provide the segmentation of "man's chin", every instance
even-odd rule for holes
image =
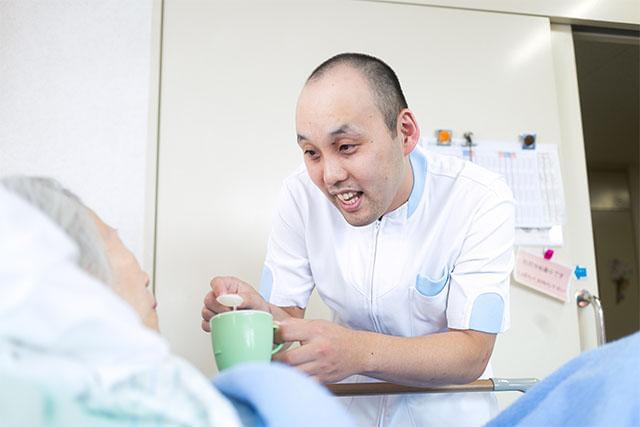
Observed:
[[[372,224],[376,219],[375,215],[374,217],[367,216],[363,216],[352,213],[347,213],[343,211],[340,211],[343,217],[351,226],[358,227],[363,227]]]
[[[354,212],[348,212],[343,209],[335,200],[331,200],[334,207],[338,210],[345,220],[348,223],[352,226],[357,227],[363,227],[372,224],[378,217],[366,209],[367,205],[361,206]]]

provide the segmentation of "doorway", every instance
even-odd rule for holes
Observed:
[[[607,341],[612,341],[640,330],[639,254],[640,231],[639,214],[640,100],[640,38],[638,32],[596,28],[574,27],[573,32],[587,166],[599,292],[604,312]]]

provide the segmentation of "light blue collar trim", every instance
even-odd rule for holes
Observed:
[[[408,201],[407,218],[411,217],[411,216],[417,208],[420,203],[424,191],[426,176],[427,164],[427,160],[425,155],[420,148],[421,147],[416,146],[410,155],[410,160],[412,168],[413,178],[413,187]]]

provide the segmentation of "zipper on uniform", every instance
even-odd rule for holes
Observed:
[[[374,276],[377,254],[378,240],[381,227],[381,218],[375,221],[374,236],[374,240],[370,278],[370,316],[375,332],[381,333],[374,311]],[[377,419],[375,425],[379,427],[381,426],[385,415],[385,409],[387,397],[382,395],[380,398],[380,407],[377,415]]]
[[[381,219],[377,219],[375,223],[374,234],[374,242],[372,260],[370,276],[370,317],[374,326],[375,332],[380,332],[374,311],[374,276],[376,261],[377,254],[378,238],[381,226]]]
[[[378,417],[376,425],[380,427],[384,426],[384,421],[386,413],[387,399],[388,397],[383,395],[381,397],[380,410],[378,414]]]

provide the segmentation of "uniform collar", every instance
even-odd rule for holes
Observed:
[[[415,147],[410,156],[410,160],[413,176],[413,186],[407,204],[407,219],[410,218],[420,204],[422,196],[424,192],[427,166],[427,159],[424,152],[422,151],[421,147]]]
[[[404,223],[410,218],[420,204],[424,191],[426,175],[427,160],[425,154],[420,148],[416,147],[410,155],[410,160],[413,177],[413,184],[411,192],[407,202],[406,202],[396,209],[384,215],[383,220],[393,223]]]

